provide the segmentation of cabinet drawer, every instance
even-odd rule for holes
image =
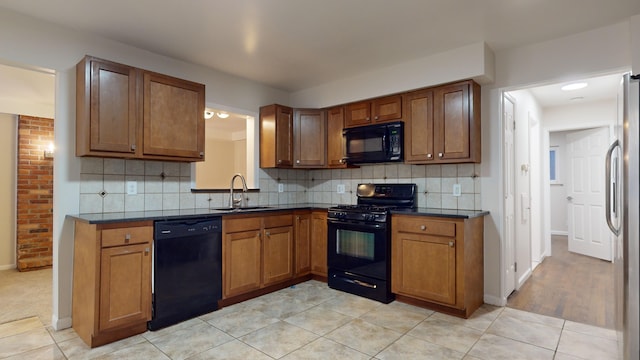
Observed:
[[[108,247],[140,243],[151,242],[153,237],[153,228],[150,226],[143,226],[141,227],[131,227],[107,229],[103,229],[101,233],[102,235],[102,247]]]
[[[223,231],[226,233],[232,233],[246,231],[257,230],[261,230],[261,217],[240,217],[238,218],[223,218]]]
[[[394,229],[395,231],[425,234],[441,236],[454,237],[456,236],[456,224],[453,222],[443,221],[439,221],[418,217],[399,217],[394,224]]]
[[[291,214],[286,214],[288,215],[283,215],[269,216],[264,218],[264,227],[267,228],[272,228],[276,227],[289,226],[293,225],[293,218]]]

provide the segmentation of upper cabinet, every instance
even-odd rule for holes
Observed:
[[[274,104],[261,107],[260,112],[259,130],[260,136],[260,168],[293,167],[293,109],[280,105]]]
[[[76,156],[90,156],[183,161],[202,161],[204,157],[204,121],[205,89],[204,85],[88,56],[75,66],[77,72],[76,95]]]
[[[404,95],[405,121],[405,162],[416,164],[445,163],[478,163],[481,159],[480,98],[480,86],[471,80],[461,82],[408,93]]]
[[[361,126],[379,122],[396,121],[402,119],[402,99],[401,95],[394,95],[350,104],[345,106],[345,127]]]
[[[294,167],[309,167],[316,168],[325,166],[327,155],[327,123],[326,112],[322,110],[312,109],[296,109],[294,112],[294,121],[293,125],[294,133],[293,137],[294,163]]]
[[[338,106],[327,110],[327,167],[332,168],[346,168],[347,166],[345,160],[345,146],[346,148],[345,140],[343,136],[344,122],[344,106]]]

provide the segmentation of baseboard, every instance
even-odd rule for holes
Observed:
[[[527,269],[527,270],[518,280],[518,284],[520,284],[520,286],[526,282],[531,275],[532,274],[532,270],[531,269]]]
[[[551,235],[568,236],[568,231],[561,231],[555,230],[551,230],[550,233]]]
[[[16,268],[16,264],[10,264],[8,265],[0,265],[0,271],[3,270],[17,269]]]
[[[491,305],[498,306],[506,306],[507,302],[507,299],[505,298],[496,297],[492,295],[484,294],[483,299],[484,303]]]
[[[54,315],[52,315],[52,322],[51,322],[53,329],[57,331],[69,328],[71,328],[72,324],[72,318],[70,317],[63,318],[59,319]]]

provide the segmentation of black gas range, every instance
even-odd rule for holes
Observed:
[[[395,299],[390,289],[390,272],[391,234],[390,210],[398,208],[412,208],[416,206],[416,184],[359,184],[357,188],[357,205],[339,205],[330,208],[328,212],[328,283],[330,287],[386,303]]]

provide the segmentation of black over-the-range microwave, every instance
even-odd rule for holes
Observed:
[[[348,164],[381,163],[384,162],[400,162],[403,160],[404,122],[394,122],[343,129],[343,134],[346,145],[346,155],[345,159]]]

